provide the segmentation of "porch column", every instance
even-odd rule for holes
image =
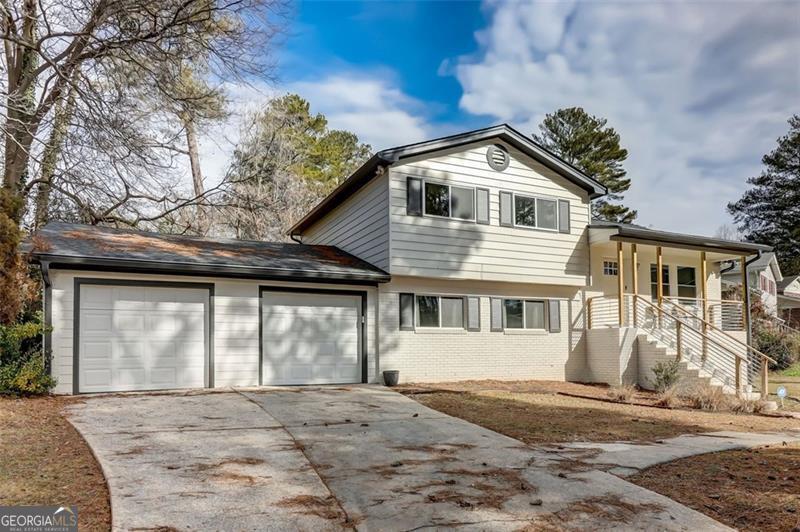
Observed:
[[[633,302],[632,300],[633,325],[635,328],[638,324],[637,309],[638,287],[638,270],[637,247],[636,243],[631,243],[632,269],[632,273],[631,277],[633,286]]]
[[[744,330],[747,335],[747,343],[751,344],[750,329],[750,320],[749,303],[750,299],[747,269],[747,256],[741,256],[740,261],[741,261],[742,287],[742,322]]]
[[[662,251],[662,246],[657,246],[656,249],[657,288],[656,286],[657,296],[657,303],[659,311],[659,326],[661,326],[662,314],[663,290],[663,277],[662,268],[663,264]]]
[[[700,268],[702,316],[703,321],[702,326],[702,330],[704,334],[708,334],[707,323],[709,321],[708,308],[708,294],[707,271],[707,261],[706,252],[704,251],[700,253]],[[704,335],[702,345],[703,350],[702,355],[704,361],[707,355],[707,339]]]
[[[618,314],[619,326],[623,328],[624,322],[624,273],[623,250],[623,242],[617,242],[617,253],[618,275]]]

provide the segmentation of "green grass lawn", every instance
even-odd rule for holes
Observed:
[[[800,362],[794,364],[788,368],[777,373],[779,376],[790,377],[800,377]]]

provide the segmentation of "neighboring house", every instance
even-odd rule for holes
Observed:
[[[770,315],[776,317],[778,316],[778,285],[783,279],[775,252],[766,252],[749,258],[747,267],[749,287],[758,294],[766,312]],[[739,262],[735,262],[723,268],[722,279],[723,285],[739,287],[742,282],[742,271]]]
[[[543,379],[648,384],[653,363],[681,356],[686,377],[743,389],[760,366],[744,346],[746,321],[740,305],[721,302],[720,264],[770,249],[763,246],[653,230],[644,227],[591,221],[590,201],[607,193],[603,186],[506,125],[378,152],[290,230],[299,245],[186,237],[77,225],[49,224],[32,239],[32,258],[42,266],[46,286],[45,311],[53,330],[46,340],[59,393],[198,387],[380,382],[382,370],[399,370],[402,382],[468,379]]]
[[[778,305],[780,316],[790,326],[796,329],[800,329],[800,275],[797,275],[789,277],[785,277],[782,281],[778,283]]]

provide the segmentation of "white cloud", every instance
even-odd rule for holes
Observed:
[[[327,118],[331,128],[348,130],[357,134],[359,139],[372,145],[375,150],[401,145],[426,139],[430,133],[430,129],[425,120],[423,105],[410,97],[394,86],[379,73],[373,76],[340,74],[330,76],[317,81],[304,81],[291,84],[289,90],[296,92],[308,100],[314,112],[322,112]]]
[[[669,229],[708,234],[728,220],[724,204],[739,197],[745,186],[744,179],[759,172],[761,155],[773,147],[776,138],[787,130],[786,121],[800,100],[800,65],[795,57],[800,45],[800,10],[792,3],[770,3],[768,8],[756,3],[585,3],[574,5],[566,2],[516,3],[491,3],[485,6],[493,12],[490,26],[476,35],[482,51],[476,56],[461,58],[453,69],[465,92],[459,104],[464,111],[512,123],[531,134],[546,113],[562,107],[581,106],[594,115],[606,117],[619,132],[630,154],[626,167],[633,182],[625,201],[640,211],[639,222]]]

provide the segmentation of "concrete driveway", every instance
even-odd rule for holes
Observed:
[[[317,530],[355,528],[361,530],[416,530],[440,527],[455,527],[472,530],[595,529],[724,530],[722,525],[667,498],[631,484],[614,475],[564,456],[557,449],[531,448],[518,441],[424,407],[410,399],[380,387],[350,386],[181,394],[112,396],[91,398],[70,408],[69,416],[95,452],[109,481],[114,529],[243,530]]]

